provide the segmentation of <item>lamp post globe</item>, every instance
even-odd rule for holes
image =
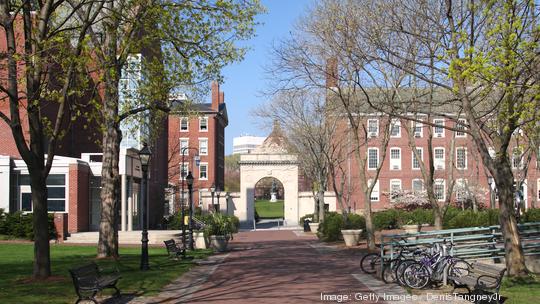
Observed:
[[[142,205],[142,229],[141,252],[141,256],[140,269],[144,271],[149,270],[148,244],[148,224],[147,217],[148,219],[147,210],[147,195],[148,181],[147,183],[148,175],[148,168],[150,160],[152,153],[150,149],[146,143],[143,143],[143,148],[139,152],[139,157],[141,162],[142,176],[142,187],[141,191]]]
[[[210,188],[211,194],[212,203],[212,207],[214,211],[215,213],[216,211],[214,201],[215,190],[216,190],[215,184],[212,184]]]

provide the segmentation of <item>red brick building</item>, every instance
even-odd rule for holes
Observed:
[[[346,118],[339,123],[338,134],[335,138],[342,141],[338,143],[345,147],[343,161],[344,174],[336,182],[345,179],[345,198],[348,198],[351,208],[360,211],[364,208],[364,199],[359,187],[360,179],[359,169],[364,171],[369,185],[373,182],[377,167],[381,164],[380,173],[371,195],[372,209],[377,210],[391,208],[393,203],[398,201],[391,193],[418,192],[425,190],[420,161],[414,156],[412,147],[416,147],[420,158],[428,170],[432,159],[434,169],[434,192],[439,201],[444,201],[448,198],[453,205],[471,204],[471,199],[486,207],[490,206],[492,194],[496,205],[498,206],[495,186],[487,169],[484,167],[478,151],[470,136],[465,132],[454,131],[446,128],[467,130],[467,121],[449,113],[447,117],[429,117],[431,125],[416,123],[407,119],[392,119],[387,115],[367,109],[358,114],[359,124],[364,125],[360,129],[360,155],[365,158],[365,168],[361,169],[354,151],[355,146],[350,127]],[[538,208],[540,200],[540,163],[537,159],[535,151],[528,151],[525,155],[517,146],[518,131],[510,149],[517,193],[516,200],[521,200],[525,208]],[[387,149],[383,151],[384,132],[388,132],[389,139]],[[336,80],[326,79],[329,89],[337,85]],[[414,145],[410,144],[407,129],[412,134]],[[432,158],[429,157],[429,140],[431,140]],[[427,116],[418,117],[419,121],[427,122]],[[387,152],[383,160],[383,152]]]
[[[211,103],[194,104],[195,115],[185,116],[174,114],[169,115],[168,133],[169,165],[169,186],[174,186],[177,190],[170,209],[175,211],[179,209],[182,187],[182,180],[181,171],[186,173],[191,171],[194,178],[193,190],[194,194],[193,200],[195,205],[199,204],[201,196],[200,192],[209,190],[214,184],[216,191],[224,191],[224,159],[225,129],[228,124],[228,118],[224,95],[220,90],[218,82],[213,82],[211,88]],[[187,184],[183,183],[184,198],[187,202]]]

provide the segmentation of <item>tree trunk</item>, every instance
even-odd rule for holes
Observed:
[[[318,198],[318,221],[320,222],[324,221],[325,213],[325,209],[324,194],[324,190],[319,190],[317,194]]]
[[[367,245],[369,250],[374,250],[376,249],[375,242],[375,237],[373,224],[372,215],[370,196],[365,192],[364,191],[365,210],[364,215],[366,223]]]
[[[43,174],[42,170],[33,170],[29,168],[31,179],[32,202],[33,208],[34,246],[34,254],[33,277],[36,279],[45,279],[51,275],[50,258],[50,250],[48,230],[47,192],[46,182],[46,178],[43,178]]]
[[[318,200],[319,198],[317,194],[312,192],[312,193],[314,196],[314,207],[313,222],[320,222],[319,215],[319,204]]]
[[[437,207],[433,207],[434,221],[434,226],[435,230],[442,230],[443,228],[443,210],[438,205]]]
[[[499,192],[499,200],[501,232],[504,240],[505,252],[505,256],[507,271],[509,276],[526,276],[528,273],[525,263],[523,251],[521,245],[517,223],[514,213],[513,178],[510,167],[510,165],[507,161],[506,164],[499,164],[496,168],[496,173],[498,174],[493,175]]]

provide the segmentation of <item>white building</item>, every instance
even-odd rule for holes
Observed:
[[[242,136],[233,138],[233,154],[247,154],[251,153],[254,149],[258,147],[263,143],[266,138],[267,137],[260,137],[254,136],[244,135]]]

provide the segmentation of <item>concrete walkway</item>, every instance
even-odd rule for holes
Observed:
[[[273,303],[405,303],[410,302],[405,291],[396,285],[386,286],[372,276],[361,274],[359,267],[360,253],[359,249],[346,249],[319,243],[313,235],[295,231],[285,231],[256,231],[239,233],[231,244],[233,250],[225,254],[215,255],[204,265],[195,268],[169,285],[156,297],[125,299],[121,303]],[[431,303],[438,302],[434,299],[421,299]]]

